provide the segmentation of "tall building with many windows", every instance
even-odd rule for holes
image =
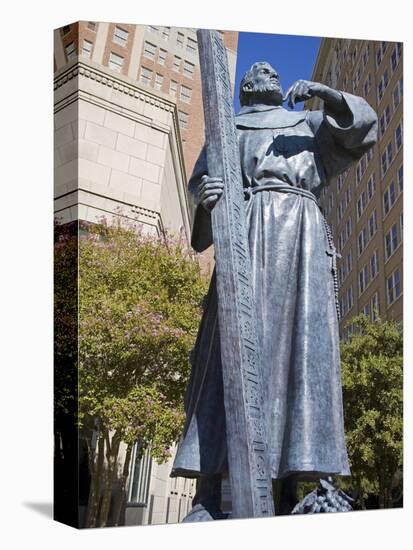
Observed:
[[[341,257],[338,262],[339,299],[341,314],[341,334],[345,339],[352,330],[351,324],[345,325],[356,314],[362,312],[374,319],[378,315],[385,319],[402,320],[403,260],[403,138],[402,100],[403,96],[403,51],[401,43],[328,38],[322,41],[313,73],[312,80],[364,97],[377,113],[379,122],[378,143],[364,155],[359,162],[351,167],[322,190],[320,204],[333,232],[336,245]],[[320,99],[308,101],[307,107],[314,109],[320,108]]]

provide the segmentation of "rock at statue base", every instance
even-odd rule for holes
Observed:
[[[355,501],[353,499],[341,490],[335,487],[331,478],[327,480],[321,479],[318,487],[313,491],[304,497],[294,508],[290,514],[306,514],[336,512],[347,512],[353,510],[351,503]]]

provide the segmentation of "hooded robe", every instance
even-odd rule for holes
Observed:
[[[297,474],[307,479],[323,475],[350,475],[344,435],[338,323],[332,267],[331,247],[326,230],[326,224],[317,202],[322,187],[356,161],[377,141],[377,116],[364,99],[342,92],[346,108],[339,116],[325,110],[293,112],[278,106],[244,106],[235,118],[239,145],[243,185],[246,191],[246,215],[252,267],[251,278],[256,303],[263,386],[262,408],[266,431],[272,479]],[[186,423],[173,465],[172,476],[197,477],[202,474],[228,474],[224,401],[219,331],[217,315],[217,296],[215,273],[212,278],[195,347],[191,356],[192,370],[185,398]],[[196,210],[191,244],[199,252],[212,244],[210,213],[199,204]],[[200,177],[208,173],[205,147],[196,164],[188,186],[198,205]]]

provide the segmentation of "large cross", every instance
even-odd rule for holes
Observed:
[[[219,323],[224,392],[229,473],[232,496],[232,517],[239,518],[269,516],[274,514],[271,477],[262,406],[262,389],[260,355],[257,340],[257,314],[251,280],[251,263],[246,225],[245,206],[240,161],[226,51],[221,36],[217,31],[198,30],[198,38],[202,83],[208,170],[208,175],[212,177],[222,177],[224,182],[224,194],[211,212],[213,237],[215,248]]]

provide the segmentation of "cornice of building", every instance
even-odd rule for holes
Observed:
[[[56,90],[71,80],[79,75],[85,78],[89,78],[103,85],[145,102],[163,110],[173,113],[177,105],[168,98],[164,97],[162,93],[142,87],[138,82],[125,75],[117,75],[109,69],[106,69],[90,60],[86,61],[80,58],[73,61],[62,69],[56,72],[54,80],[54,90]]]

